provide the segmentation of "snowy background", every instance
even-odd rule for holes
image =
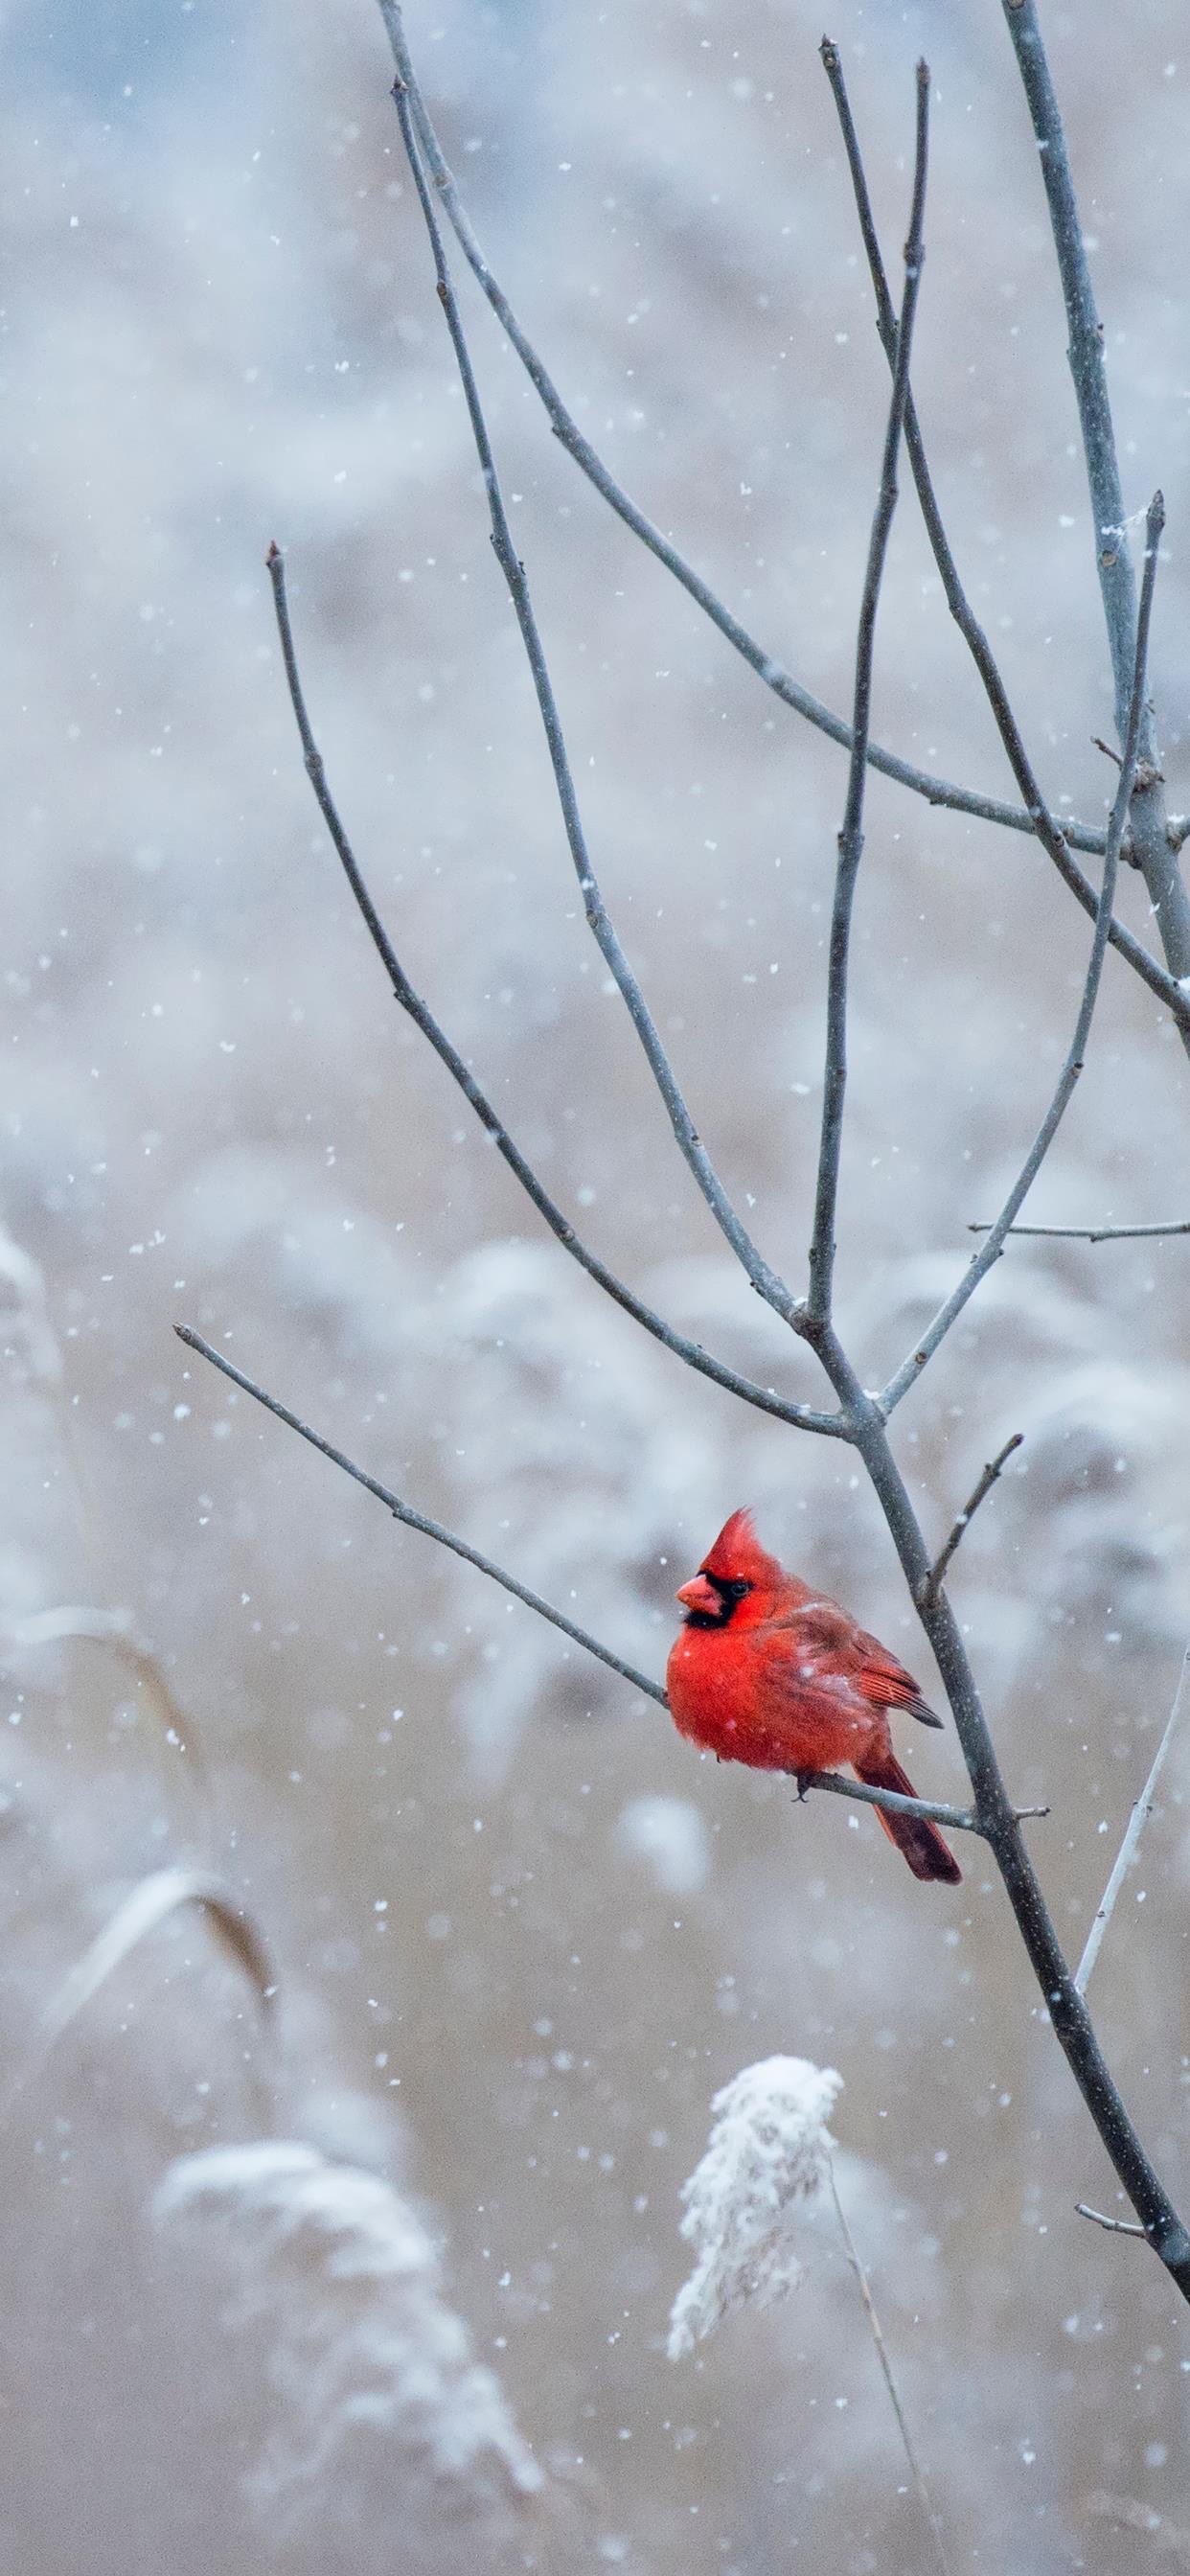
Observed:
[[[956,2568],[1125,2576],[1188,2551],[1186,2312],[1143,2250],[1085,2227],[1073,2203],[1114,2207],[1112,2180],[1037,2003],[1004,1899],[974,1845],[959,1892],[915,1887],[871,1818],[700,1762],[651,1705],[448,1561],[186,1355],[169,1328],[179,1316],[375,1472],[659,1673],[674,1593],[728,1512],[838,1592],[931,1682],[878,1510],[839,1446],[749,1413],[649,1343],[552,1244],[416,1032],[398,1014],[342,884],[301,769],[275,641],[264,551],[284,545],[311,715],[359,852],[408,969],[590,1240],[682,1327],[769,1380],[821,1399],[810,1360],[731,1270],[672,1141],[579,909],[389,97],[391,64],[371,0],[6,11],[4,617],[6,732],[4,1153],[0,1213],[47,1296],[11,1256],[0,1607],[10,1637],[40,1612],[118,1606],[152,1645],[189,1733],[189,1755],[167,1741],[150,1687],[93,1640],[16,1645],[9,1656],[0,1815],[4,2054],[15,2073],[57,1980],[145,1871],[182,1858],[216,1869],[270,1943],[281,1991],[269,2040],[239,1967],[188,1912],[162,1926],[33,2070],[7,2109],[0,2536],[21,2576],[623,2567],[631,2576],[910,2576],[924,2534],[838,2236],[812,2221],[804,2279],[790,2303],[731,2319],[696,2361],[665,2357],[668,2313],[685,2270],[679,2188],[704,2149],[712,2094],[775,2051],[843,2075],[840,2177]],[[801,0],[410,1],[408,30],[484,244],[587,432],[640,500],[790,668],[833,707],[845,705],[886,393],[849,191],[818,55],[820,20]],[[464,301],[603,887],[724,1177],[764,1249],[801,1284],[819,1111],[826,920],[845,767],[838,751],[783,710],[578,478],[478,297]],[[983,1463],[1014,1430],[1027,1436],[959,1559],[954,1586],[1012,1785],[1053,1815],[1030,1831],[1063,1937],[1077,1951],[1170,1703],[1190,1619],[1190,1246],[1016,1245],[899,1417],[896,1443],[929,1532],[940,1538]],[[994,0],[866,10],[841,0],[839,38],[891,263],[900,255],[916,52],[938,91],[917,396],[951,538],[1060,811],[1101,817],[1113,775],[1091,744],[1112,713],[1052,248],[1019,82]],[[1069,1039],[1088,928],[1030,842],[932,810],[874,777],[857,918],[852,1094],[841,1209],[842,1322],[866,1381],[900,1360],[1033,1134]],[[1174,810],[1187,805],[1187,60],[1176,0],[1137,0],[1125,52],[1072,9],[1049,29],[1091,245],[1130,511],[1159,480],[1170,507],[1154,644],[1159,729]],[[410,2459],[408,2318],[352,2315],[369,2394],[347,2422],[324,2338],[270,2325],[269,2296],[243,2284],[284,2223],[254,2167],[210,2190],[162,2181],[173,2159],[273,2131],[393,2183],[391,2231],[369,2200],[359,2289],[378,2274],[411,2282],[461,2448],[445,2493]],[[1062,1223],[1190,1212],[1186,1061],[1158,1007],[1110,958],[1091,1063],[1029,1216]],[[1190,1757],[1179,1755],[1095,1979],[1104,2042],[1161,2170],[1190,2199],[1186,1950]],[[1004,795],[1012,790],[907,494],[893,541],[877,672],[878,737],[928,767]],[[923,1794],[964,1790],[953,1734],[902,1744]],[[470,2478],[470,2406],[492,2408],[506,2473]],[[1121,906],[1147,936],[1144,889],[1129,871]]]

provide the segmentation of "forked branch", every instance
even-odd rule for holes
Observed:
[[[433,256],[438,294],[452,344],[486,492],[495,554],[509,591],[537,697],[565,831],[588,923],[622,998],[669,1117],[675,1141],[715,1221],[757,1292],[787,1323],[796,1324],[799,1310],[791,1291],[759,1253],[718,1176],[699,1135],[658,1030],[604,903],[586,840],[560,717],[525,573],[514,544],[475,375],[446,257],[442,234],[417,145],[408,88],[399,72],[393,92],[405,148]]]
[[[547,1190],[465,1062],[405,972],[369,890],[337,806],[309,718],[294,639],[283,555],[274,543],[266,556],[288,688],[311,786],[358,909],[384,967],[395,999],[437,1054],[502,1157],[560,1245],[604,1292],[663,1346],[687,1364],[744,1401],[782,1421],[830,1436],[848,1438],[848,1427],[840,1417],[815,1411],[756,1383],[712,1357],[702,1347],[670,1325],[590,1250]]]
[[[1029,757],[992,649],[964,589],[935,493],[916,407],[911,392],[905,410],[905,440],[923,519],[949,610],[970,651],[1028,816],[1040,842],[1085,912],[1094,919],[1099,902],[1094,887],[1072,857],[1067,835],[1051,813]],[[898,326],[878,238],[865,168],[837,45],[824,38],[820,51],[839,119],[876,304],[878,333],[890,368],[896,369]],[[1190,998],[1129,931],[1113,919],[1108,936],[1145,983],[1164,1000],[1186,1040],[1190,1038]]]
[[[523,569],[517,560],[415,126],[417,109],[394,0],[380,0],[398,58],[397,107],[488,495],[493,539],[529,659],[568,839],[590,926],[614,975],[666,1106],[676,1141],[719,1226],[758,1292],[798,1331],[807,1327],[842,1414],[812,1427],[846,1429],[866,1468],[941,1672],[961,1742],[973,1793],[972,1811],[949,1810],[947,1820],[982,1835],[996,1860],[1056,2036],[1144,2233],[1184,2296],[1190,2301],[1190,2236],[1141,2143],[1104,2059],[1087,2007],[1065,1960],[1010,1801],[962,1637],[890,1447],[885,1418],[996,1257],[1046,1153],[1082,1067],[1111,928],[1115,882],[1138,761],[1160,504],[1153,504],[1119,788],[1105,843],[1094,939],[1075,1030],[1058,1087],[1018,1182],[969,1271],[882,1402],[866,1392],[830,1321],[830,1275],[845,1073],[846,995],[850,909],[862,840],[872,635],[895,487],[895,461],[906,403],[925,169],[925,75],[919,75],[918,153],[904,307],[899,330],[884,461],[861,617],[848,801],[841,841],[831,965],[829,1085],[815,1223],[811,1318],[761,1259],[704,1152],[656,1029],[617,939],[591,869],[561,728]],[[367,1474],[186,1327],[181,1338],[405,1521],[474,1564],[648,1696],[662,1702],[661,1689],[522,1584]],[[322,799],[326,780],[306,729],[307,763]],[[853,1792],[831,1774],[824,1783],[835,1795]]]
[[[917,1379],[999,1254],[1015,1219],[1046,1158],[1081,1075],[1106,952],[1107,933],[1115,897],[1120,851],[1135,775],[1147,681],[1148,646],[1159,542],[1165,516],[1162,494],[1157,493],[1147,512],[1147,544],[1136,640],[1131,700],[1118,785],[1109,825],[1102,886],[1091,949],[1073,1036],[1052,1099],[1005,1204],[959,1282],[883,1393],[880,1406],[886,1418]]]
[[[398,72],[408,91],[417,132],[434,185],[471,272],[519,358],[542,403],[560,444],[620,519],[686,591],[730,645],[783,703],[847,750],[852,746],[852,728],[794,679],[762,645],[629,496],[579,428],[484,254],[462,201],[414,73],[397,0],[377,0]],[[871,742],[867,754],[869,764],[934,805],[957,811],[1030,836],[1036,825],[1028,812],[923,771]],[[1072,822],[1063,828],[1068,845],[1101,856],[1106,834],[1093,826]]]

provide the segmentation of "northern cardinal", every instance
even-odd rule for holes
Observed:
[[[759,1546],[748,1510],[732,1514],[694,1577],[677,1592],[685,1620],[667,1663],[669,1705],[679,1732],[722,1758],[797,1775],[849,1766],[863,1782],[911,1796],[916,1795],[892,1748],[887,1711],[900,1708],[932,1727],[941,1723],[900,1661],[836,1603],[789,1573]],[[962,1872],[933,1822],[877,1809],[879,1821],[918,1879],[959,1883]]]

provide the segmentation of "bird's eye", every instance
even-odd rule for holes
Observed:
[[[742,1600],[756,1588],[750,1580],[739,1578],[733,1579],[711,1576],[710,1579],[719,1595],[723,1606],[723,1617],[727,1619]]]

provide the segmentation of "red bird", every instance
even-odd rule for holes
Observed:
[[[913,1786],[893,1754],[887,1711],[901,1708],[931,1727],[941,1723],[902,1664],[832,1599],[813,1591],[759,1546],[748,1510],[730,1517],[698,1571],[676,1594],[686,1616],[667,1663],[669,1705],[679,1732],[722,1758],[797,1775],[849,1766],[863,1782],[913,1797]],[[879,1821],[918,1879],[959,1883],[962,1872],[933,1822],[877,1809]]]

